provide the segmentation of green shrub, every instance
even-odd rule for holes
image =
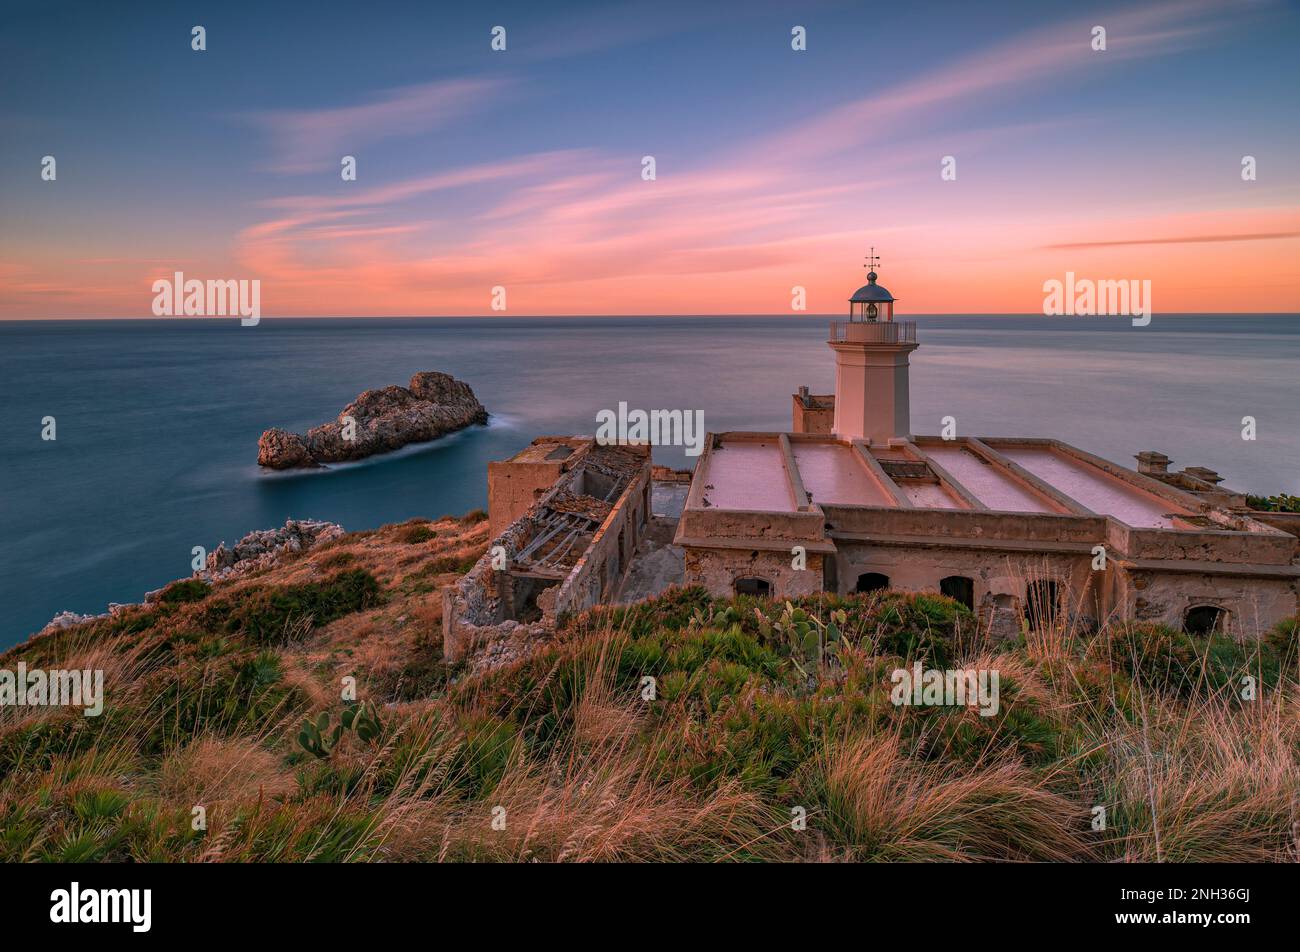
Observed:
[[[1266,639],[1257,643],[1240,643],[1222,632],[1200,637],[1156,623],[1132,622],[1119,624],[1098,637],[1089,648],[1090,657],[1104,658],[1139,684],[1188,697],[1199,691],[1224,692],[1236,698],[1243,677],[1250,675],[1260,680],[1264,686],[1276,685],[1280,672],[1277,654]]]
[[[433,560],[420,570],[419,575],[437,575],[455,572],[462,575],[472,569],[480,557],[482,553],[472,553],[465,556],[444,555]]]
[[[1300,513],[1300,496],[1283,493],[1266,497],[1251,495],[1247,496],[1247,503],[1250,508],[1259,511],[1291,513]]]
[[[438,533],[426,524],[405,525],[397,534],[397,540],[405,544],[417,544],[426,542],[437,537]]]
[[[1288,668],[1294,665],[1300,652],[1300,616],[1293,616],[1278,623],[1264,638],[1265,643]]]
[[[158,596],[159,601],[166,604],[180,604],[201,601],[209,595],[211,590],[209,585],[201,579],[185,579],[173,583],[166,587]]]
[[[319,628],[345,615],[371,607],[379,601],[380,587],[373,575],[361,568],[344,571],[322,581],[278,587],[259,587],[242,592],[237,599],[220,607],[225,630],[246,635],[257,642],[265,644],[284,643],[298,629]]]
[[[231,736],[241,731],[258,732],[303,705],[306,700],[300,689],[284,681],[280,655],[268,650],[255,654],[234,655],[202,665],[190,665],[178,670],[164,670],[149,676],[145,688],[152,701],[148,730],[140,741],[141,751],[154,753],[180,738],[192,738],[206,731]]]
[[[465,735],[463,746],[455,754],[451,774],[461,791],[472,797],[481,798],[490,795],[504,776],[518,742],[519,732],[515,724],[500,718],[486,715],[470,719],[462,725]]]
[[[356,561],[356,557],[354,553],[349,551],[339,551],[328,556],[319,563],[320,568],[327,570],[341,568],[352,564]]]

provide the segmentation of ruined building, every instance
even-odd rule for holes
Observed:
[[[711,432],[682,499],[656,515],[651,500],[681,477],[654,478],[647,447],[597,445],[592,438],[545,437],[489,470],[490,516],[498,563],[485,556],[448,598],[444,628],[449,656],[455,657],[474,641],[530,623],[544,630],[562,613],[628,597],[627,581],[656,526],[668,525],[679,568],[675,577],[654,576],[655,584],[700,584],[719,596],[743,593],[780,597],[888,589],[942,592],[972,608],[995,635],[1061,622],[1093,627],[1113,618],[1147,619],[1196,630],[1223,628],[1254,636],[1297,611],[1300,516],[1250,512],[1241,495],[1221,487],[1221,476],[1198,466],[1170,473],[1168,457],[1150,450],[1140,454],[1134,471],[1052,438],[928,436],[910,433],[909,356],[919,346],[915,322],[894,320],[895,300],[873,272],[850,300],[848,320],[831,322],[828,343],[836,361],[835,394],[813,395],[803,386],[794,394],[791,432]]]
[[[640,542],[649,515],[651,459],[649,446],[600,446],[591,437],[540,437],[510,460],[489,464],[489,516],[492,539],[488,551],[444,598],[444,653],[457,660],[472,647],[516,634],[521,625],[536,636],[551,628],[566,613],[577,612],[610,599],[625,577],[627,567]]]

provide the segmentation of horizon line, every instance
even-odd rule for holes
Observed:
[[[346,314],[261,316],[258,321],[277,320],[423,320],[442,319],[471,320],[606,318],[667,318],[684,317],[707,318],[792,318],[844,319],[844,312],[803,313],[747,312],[683,312],[679,313],[569,314],[388,314],[350,315]],[[0,323],[35,323],[85,321],[103,322],[120,321],[145,321],[154,322],[177,321],[195,322],[210,321],[239,321],[240,314],[213,316],[204,315],[130,316],[5,317],[0,315]],[[1047,315],[1040,312],[960,311],[933,311],[904,315],[900,321],[915,317],[1035,317],[1054,319],[1095,320],[1124,319],[1132,315]],[[1300,317],[1300,310],[1294,311],[1184,311],[1154,312],[1151,317]]]

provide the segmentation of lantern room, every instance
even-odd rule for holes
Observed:
[[[892,323],[895,298],[887,289],[877,284],[877,275],[875,268],[879,261],[879,257],[875,255],[873,247],[865,265],[868,269],[868,283],[857,290],[849,300],[849,321],[854,322],[876,323],[881,322]]]

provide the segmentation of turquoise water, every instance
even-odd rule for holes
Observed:
[[[791,392],[802,383],[821,393],[834,390],[825,319],[809,317],[661,318],[264,320],[255,328],[204,319],[0,323],[0,393],[6,406],[0,496],[0,646],[16,643],[62,609],[94,614],[190,572],[191,551],[295,518],[324,518],[354,529],[485,506],[485,463],[509,455],[542,433],[594,432],[596,413],[626,400],[630,408],[702,409],[708,430],[789,428]],[[1159,449],[1183,464],[1217,468],[1233,487],[1260,492],[1300,492],[1300,436],[1296,376],[1300,361],[1300,316],[1158,316],[1144,329],[1118,318],[918,317],[920,348],[912,358],[913,431],[938,433],[942,416],[955,416],[960,434],[1054,436],[1125,464],[1142,449]],[[417,370],[443,370],[468,381],[493,416],[491,424],[421,447],[331,470],[294,474],[263,474],[256,465],[256,439],[270,425],[299,431],[329,419],[362,390],[405,381]],[[662,448],[655,458],[670,465],[688,465],[681,449]],[[41,441],[41,419],[56,417],[57,441]],[[1241,418],[1257,419],[1258,440],[1242,441]]]

